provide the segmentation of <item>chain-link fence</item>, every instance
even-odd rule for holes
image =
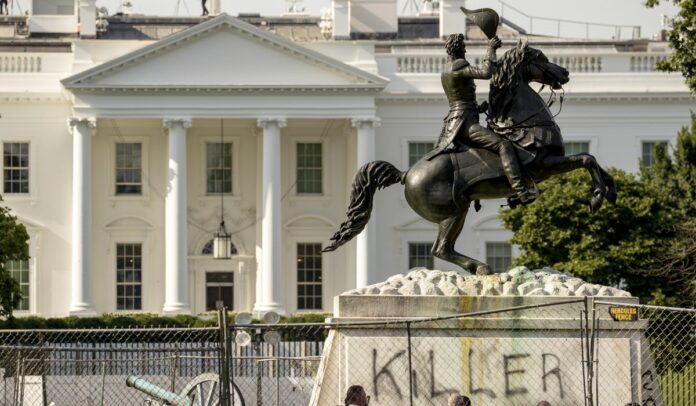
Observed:
[[[361,384],[371,398],[370,405],[445,405],[451,392],[470,396],[473,405],[535,405],[543,399],[554,405],[696,405],[696,310],[634,305],[629,302],[576,298],[492,309],[445,317],[378,320],[337,318],[326,324],[230,325],[226,328],[186,328],[0,331],[0,372],[3,378],[0,400],[1,405],[119,405],[130,404],[229,405],[342,405],[348,386]]]

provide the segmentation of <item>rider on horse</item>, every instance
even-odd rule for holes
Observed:
[[[449,102],[450,108],[437,143],[434,149],[426,155],[426,159],[430,160],[441,153],[461,151],[463,144],[476,148],[483,148],[499,154],[504,172],[515,194],[512,198],[522,203],[528,203],[535,199],[538,193],[534,187],[529,187],[524,180],[520,163],[513,144],[508,140],[479,124],[479,112],[486,109],[483,105],[479,107],[476,102],[476,87],[474,79],[490,79],[496,71],[496,49],[503,45],[497,35],[490,39],[486,56],[481,67],[471,66],[465,58],[464,34],[452,34],[446,39],[446,49],[449,59],[441,78],[442,85]]]

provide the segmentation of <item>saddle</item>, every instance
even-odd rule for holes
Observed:
[[[464,191],[476,183],[490,179],[506,177],[498,154],[485,149],[461,145],[459,150],[447,153],[454,169],[454,178],[453,191],[454,196],[460,195]],[[555,131],[561,130],[555,125],[546,127],[521,128],[509,133],[500,135],[512,141],[516,148],[518,158],[523,168],[533,162],[536,157],[536,149],[547,147],[563,147],[554,144],[552,140],[561,138],[553,136]]]

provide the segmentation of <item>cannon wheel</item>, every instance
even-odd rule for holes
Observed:
[[[214,373],[205,373],[197,376],[187,383],[181,393],[182,396],[185,396],[196,405],[203,406],[217,406],[220,404],[219,395],[219,375]],[[234,406],[245,406],[244,400],[237,386],[230,382],[230,392]]]

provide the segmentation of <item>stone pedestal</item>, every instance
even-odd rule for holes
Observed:
[[[554,405],[585,405],[588,350],[594,353],[597,394],[600,404],[622,405],[646,399],[645,388],[652,362],[648,345],[642,336],[646,325],[643,321],[617,322],[610,317],[607,306],[596,305],[595,339],[587,339],[592,330],[585,328],[585,309],[592,309],[593,300],[604,300],[631,305],[637,304],[639,300],[619,291],[602,291],[613,296],[590,297],[541,295],[473,296],[460,294],[443,295],[399,295],[382,283],[379,291],[393,294],[366,294],[370,287],[335,297],[333,322],[346,326],[333,329],[326,342],[311,405],[340,405],[349,385],[362,385],[371,397],[370,405],[409,404],[412,395],[414,405],[446,404],[448,395],[455,392],[470,396],[474,405],[534,405],[542,399]],[[473,283],[475,276],[459,277]],[[391,322],[387,324],[368,324],[372,322]],[[531,281],[519,280],[522,285]],[[463,314],[469,316],[448,318]]]

